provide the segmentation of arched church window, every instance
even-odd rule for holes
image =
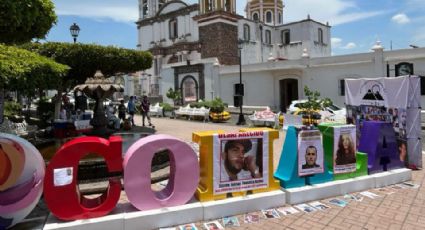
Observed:
[[[272,12],[271,11],[267,11],[266,14],[266,23],[272,23]]]
[[[169,23],[169,34],[170,39],[173,39],[178,37],[178,33],[177,20],[176,18],[172,19],[171,19]]]
[[[250,26],[248,24],[244,24],[243,29],[243,37],[245,41],[249,41],[250,39]]]
[[[323,44],[323,31],[320,27],[318,30],[318,42],[321,44]]]
[[[271,31],[269,30],[265,30],[265,43],[267,44],[271,44]]]
[[[288,29],[281,31],[281,43],[284,45],[290,44],[290,30]]]
[[[253,13],[252,19],[255,21],[259,21],[259,18],[258,13]]]

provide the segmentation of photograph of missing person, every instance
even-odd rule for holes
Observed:
[[[334,198],[334,199],[329,200],[329,204],[330,203],[337,206],[341,207],[345,207],[347,204],[347,202],[345,200],[341,199]]]
[[[280,218],[280,217],[279,213],[275,210],[277,209],[268,209],[266,210],[262,210],[262,212],[265,218],[269,219],[274,218]]]
[[[278,209],[278,211],[282,213],[284,215],[288,215],[295,214],[299,213],[299,211],[293,207],[291,206],[289,207],[283,207]]]
[[[222,221],[224,226],[225,227],[229,227],[240,226],[240,224],[238,218],[235,216],[231,216],[233,217],[223,217]]]
[[[309,203],[309,205],[317,209],[318,210],[325,210],[330,208],[330,207],[318,201],[313,202]]]
[[[245,214],[244,217],[244,222],[247,223],[257,223],[259,222],[260,216],[257,214]]]
[[[408,161],[407,160],[408,156],[407,151],[407,141],[399,138],[397,139],[398,149],[399,157],[400,161],[404,162],[406,165]]]
[[[295,205],[295,207],[302,211],[306,212],[304,213],[309,213],[317,211],[318,210],[313,207],[309,205],[304,203],[304,204]]]
[[[315,174],[319,173],[323,173],[324,169],[323,164],[324,157],[323,156],[322,135],[319,130],[301,130],[298,135],[298,176],[306,176]]]
[[[221,156],[220,183],[221,182],[243,180],[245,179],[262,178],[262,145],[261,147],[262,139],[233,139],[231,140],[225,140],[221,142],[223,147],[222,149]]]
[[[348,126],[334,127],[334,174],[352,172],[356,170],[356,152],[355,148],[356,144],[356,127],[351,125]]]
[[[220,230],[225,228],[217,221],[214,221],[205,223],[204,224],[205,229],[210,230]]]
[[[198,230],[198,229],[194,223],[191,223],[189,224],[180,225],[179,227],[179,230]]]

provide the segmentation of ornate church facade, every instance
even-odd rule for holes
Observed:
[[[190,5],[178,0],[139,0],[138,41],[138,49],[152,52],[154,57],[152,68],[143,72],[147,86],[142,86],[144,92],[152,96],[162,96],[164,101],[171,102],[165,95],[169,89],[180,90],[183,104],[199,100],[210,100],[218,96],[230,105],[233,105],[236,86],[240,80],[240,62],[242,67],[242,82],[244,89],[243,104],[249,106],[269,106],[276,110],[285,111],[292,100],[303,98],[302,88],[306,85],[321,92],[322,96],[329,97],[337,104],[344,105],[344,78],[395,76],[395,65],[405,62],[419,67],[412,74],[425,75],[425,50],[421,48],[412,50],[386,51],[378,44],[373,47],[373,52],[369,53],[331,57],[331,28],[328,23],[317,22],[307,15],[305,20],[288,23],[283,22],[284,6],[283,0],[248,0],[245,4],[245,16],[237,15],[236,10],[236,0],[201,0],[196,4]],[[244,1],[238,1],[239,5]]]

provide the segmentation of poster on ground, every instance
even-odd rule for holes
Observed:
[[[334,127],[334,146],[333,148],[334,152],[333,157],[334,167],[334,173],[336,174],[347,173],[356,171],[356,127],[353,125],[346,125],[344,126]]]
[[[305,176],[312,175],[324,172],[324,162],[322,140],[322,133],[318,130],[301,130],[298,135],[298,174],[300,177]]]
[[[214,140],[213,159],[213,194],[222,194],[234,192],[245,191],[263,188],[267,188],[269,184],[268,178],[269,172],[268,164],[269,160],[269,156],[268,131],[255,131],[251,132],[230,133],[222,134],[215,134],[213,140]]]

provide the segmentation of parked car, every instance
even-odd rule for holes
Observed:
[[[327,111],[334,115],[339,116],[346,116],[346,110],[345,108],[341,108],[338,106],[334,104],[331,104],[331,105],[324,108],[322,109],[325,111]],[[307,100],[303,100],[305,99],[301,100],[296,100],[292,101],[287,111],[291,114],[293,114],[297,111],[301,109],[300,106],[302,104],[307,102]]]

